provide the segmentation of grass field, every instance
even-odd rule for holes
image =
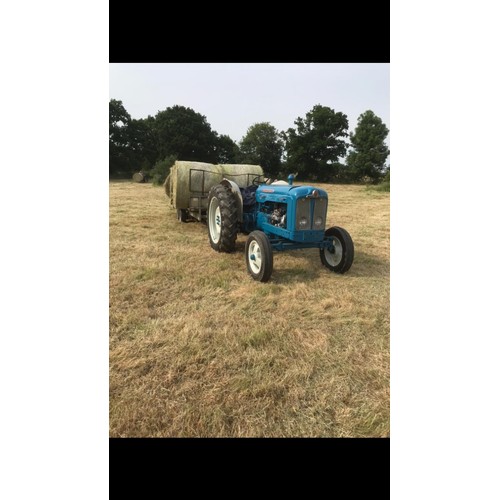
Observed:
[[[110,436],[208,436],[259,436],[274,437],[309,436],[389,436],[389,193],[371,191],[362,186],[321,185],[330,196],[327,227],[335,224],[349,230],[355,245],[355,258],[351,270],[343,276],[332,273],[322,266],[316,249],[274,254],[274,272],[269,283],[256,283],[247,273],[243,252],[246,236],[239,235],[235,254],[221,254],[211,249],[204,223],[179,223],[161,188],[129,182],[110,182]]]

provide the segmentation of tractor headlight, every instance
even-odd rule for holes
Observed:
[[[307,227],[308,223],[308,219],[304,216],[300,218],[299,222],[299,226],[302,228],[303,228]]]
[[[317,216],[314,221],[314,225],[318,227],[321,227],[323,223],[323,218],[321,216]]]

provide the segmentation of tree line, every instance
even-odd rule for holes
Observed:
[[[365,182],[378,183],[388,176],[389,168],[386,162],[390,152],[385,142],[389,131],[384,122],[369,109],[360,115],[354,133],[348,134],[348,120],[346,115],[326,106],[316,105],[303,117],[298,117],[294,122],[295,126],[285,131],[279,131],[267,121],[251,125],[243,138],[237,143],[227,135],[220,135],[213,130],[206,117],[187,107],[175,105],[144,119],[133,119],[126,110],[121,100],[110,99],[109,106],[109,172],[111,177],[130,177],[132,173],[140,170],[148,174],[157,183],[162,183],[175,159],[213,163],[248,163],[261,165],[267,175],[274,177],[285,177],[291,172],[297,173],[302,181],[345,182]]]

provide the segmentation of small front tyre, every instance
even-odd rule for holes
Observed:
[[[272,247],[268,238],[262,231],[256,230],[250,233],[245,246],[245,254],[247,269],[252,278],[261,282],[267,282],[272,274],[273,266],[273,254]]]
[[[354,245],[350,235],[344,228],[334,226],[325,231],[325,237],[332,237],[332,245],[329,247],[324,249],[320,249],[320,256],[322,264],[332,271],[338,273],[342,274],[348,271],[352,264],[354,256]]]

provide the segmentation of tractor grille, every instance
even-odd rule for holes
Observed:
[[[300,198],[297,200],[296,211],[296,215],[295,230],[306,230],[310,229],[311,223],[311,205],[309,199],[304,198]]]
[[[318,198],[314,199],[308,198],[299,198],[297,201],[295,227],[296,230],[324,230],[326,220],[327,202],[327,198]],[[319,224],[315,224],[315,222],[320,222]],[[320,217],[322,221],[318,221]]]
[[[318,198],[313,201],[314,205],[314,214],[312,224],[312,229],[317,230],[324,230],[325,228],[327,207],[327,202],[328,202],[327,198]],[[318,218],[321,218],[321,223],[316,225],[316,222],[319,222]]]

